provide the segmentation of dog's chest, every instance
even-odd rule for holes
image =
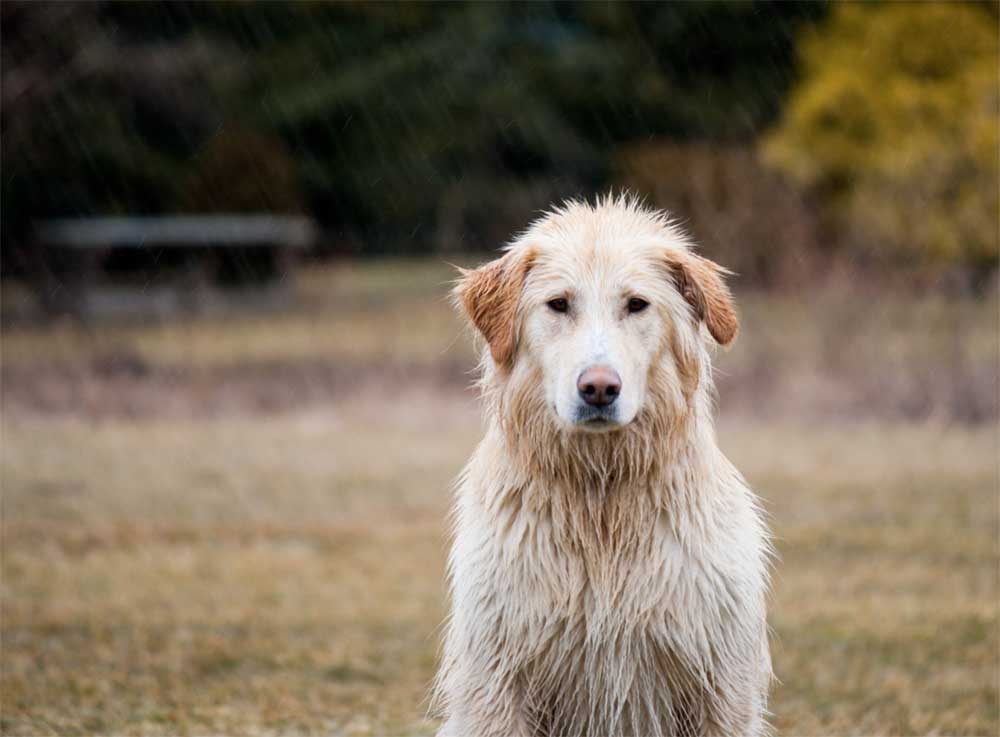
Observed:
[[[686,516],[664,503],[665,494],[633,492],[605,499],[561,493],[559,488],[533,489],[530,485],[505,484],[494,487],[469,486],[460,500],[459,521],[452,557],[456,628],[473,657],[482,657],[485,671],[520,694],[530,723],[539,725],[539,734],[697,734],[717,698],[716,685],[753,669],[758,659],[753,645],[762,631],[765,545],[751,503],[742,504],[739,487],[726,493],[714,486],[716,505],[686,508]]]
[[[635,529],[617,528],[612,535],[600,529],[600,519],[591,527],[568,528],[557,519],[537,517],[527,524],[500,527],[495,542],[504,553],[496,558],[502,562],[495,570],[497,590],[507,590],[518,605],[506,608],[504,615],[527,643],[544,640],[558,647],[584,651],[590,644],[625,643],[628,647],[641,648],[648,662],[659,661],[658,651],[669,651],[694,627],[703,627],[721,611],[714,598],[719,589],[726,590],[727,571],[715,561],[691,553],[675,536],[663,514],[636,515],[642,521]]]
[[[674,721],[688,694],[695,692],[710,664],[703,633],[714,626],[709,620],[718,616],[718,608],[703,599],[709,590],[704,563],[688,553],[660,521],[638,541],[615,547],[564,546],[559,538],[544,534],[521,540],[523,554],[508,567],[504,578],[518,604],[504,611],[509,641],[521,643],[520,668],[541,722],[549,721],[550,733],[604,734],[624,731],[648,734],[673,733],[679,731]]]

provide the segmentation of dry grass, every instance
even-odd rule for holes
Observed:
[[[401,734],[431,730],[422,719],[422,702],[434,663],[436,629],[441,617],[444,520],[448,479],[472,441],[463,423],[436,429],[370,424],[362,412],[345,411],[261,422],[92,426],[71,421],[4,428],[4,501],[2,730],[4,734],[329,732]]]
[[[214,404],[203,394],[220,393],[253,373],[258,387],[266,372],[279,382],[290,375],[302,381],[300,406],[312,407],[318,396],[344,387],[344,374],[359,377],[403,371],[436,372],[452,380],[473,362],[473,352],[465,330],[448,303],[447,290],[455,270],[434,261],[390,261],[304,270],[298,284],[300,306],[283,312],[223,314],[158,323],[89,326],[67,321],[46,325],[6,326],[1,354],[8,384],[3,398],[21,409],[63,411],[75,405],[97,414],[108,408],[124,414],[146,414],[149,398],[125,402],[118,395],[121,369],[144,375],[190,411]],[[809,418],[819,422],[859,417],[976,422],[994,421],[1000,413],[997,382],[1000,305],[995,294],[986,300],[902,296],[851,289],[832,289],[786,296],[739,294],[743,331],[734,348],[718,357],[719,381],[728,412],[771,418]],[[296,409],[296,400],[273,386],[262,403],[274,409]],[[4,295],[8,311],[19,292],[7,288]]]
[[[392,734],[429,733],[422,700],[433,672],[443,601],[445,518],[450,478],[471,448],[478,422],[467,404],[438,405],[414,397],[405,408],[367,405],[256,422],[107,424],[37,421],[4,426],[4,498],[2,730],[5,734],[330,732]],[[992,431],[877,425],[809,432],[798,426],[760,426],[726,425],[721,442],[768,500],[781,551],[773,608],[776,669],[783,683],[774,691],[775,722],[784,734],[996,734],[997,724],[997,548],[995,435]]]
[[[57,411],[32,412],[23,378],[5,383],[0,468],[2,503],[0,730],[3,734],[250,734],[254,733],[431,734],[424,697],[435,666],[444,595],[449,484],[476,441],[480,426],[472,398],[459,382],[349,391],[342,385],[266,412],[169,413],[152,406],[138,419],[92,411],[72,398]],[[994,305],[895,304],[880,309],[873,327],[845,320],[858,309],[746,298],[744,345],[724,357],[722,445],[766,499],[781,550],[772,608],[775,666],[781,682],[774,690],[774,721],[782,734],[998,734],[998,636],[998,439],[995,424],[958,425],[938,417],[916,423],[876,417],[852,422],[814,420],[822,402],[776,411],[743,398],[741,383],[783,360],[777,382],[820,392],[828,404],[857,382],[849,373],[866,358],[931,371],[956,324],[961,327],[963,371],[995,377]],[[89,341],[80,327],[21,329],[3,336],[4,366],[27,374],[53,363],[88,366],[110,349],[137,355],[150,366],[205,372],[314,361],[427,366],[471,354],[458,326],[440,297],[446,269],[392,265],[306,277],[307,307],[290,314],[209,319],[176,325],[106,327]],[[185,381],[165,389],[154,371],[134,381],[145,393],[187,392]],[[839,332],[853,336],[844,356],[822,340]],[[781,350],[780,333],[805,352],[766,353],[761,344]],[[932,384],[953,392],[952,373]]]
[[[296,286],[300,299],[296,308],[279,312],[225,314],[157,323],[121,323],[89,327],[68,320],[42,326],[8,328],[3,341],[4,363],[9,364],[40,361],[81,363],[124,351],[157,365],[208,368],[235,364],[327,360],[406,361],[428,363],[439,362],[457,341],[460,352],[468,344],[458,340],[464,335],[447,299],[447,289],[456,272],[445,264],[433,261],[386,261],[369,265],[342,264],[336,268],[303,269]]]

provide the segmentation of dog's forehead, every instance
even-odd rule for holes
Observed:
[[[687,250],[687,244],[681,232],[674,228],[661,216],[635,207],[621,206],[591,207],[582,205],[551,213],[533,225],[520,241],[532,251],[532,272],[535,281],[566,281],[574,283],[608,284],[655,278],[660,264],[671,250]]]
[[[566,283],[579,289],[587,285],[595,287],[610,286],[626,281],[634,281],[648,275],[656,265],[654,245],[634,240],[614,242],[595,240],[579,240],[575,241],[542,244],[533,251],[533,260],[529,278],[536,282],[555,282]]]

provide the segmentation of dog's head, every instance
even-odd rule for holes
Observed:
[[[722,268],[692,252],[683,234],[663,215],[647,210],[628,199],[606,199],[593,206],[574,202],[548,214],[535,223],[496,260],[463,274],[455,291],[459,302],[488,345],[487,379],[516,406],[529,406],[548,415],[563,432],[606,433],[626,428],[640,416],[685,412],[698,388],[707,381],[706,335],[725,346],[736,337],[738,322]]]

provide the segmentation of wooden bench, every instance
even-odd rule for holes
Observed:
[[[311,218],[261,214],[230,214],[222,215],[184,215],[153,217],[111,217],[47,220],[35,224],[37,281],[46,309],[80,316],[168,314],[180,311],[201,311],[225,304],[259,304],[287,301],[296,255],[316,242],[317,229]]]

